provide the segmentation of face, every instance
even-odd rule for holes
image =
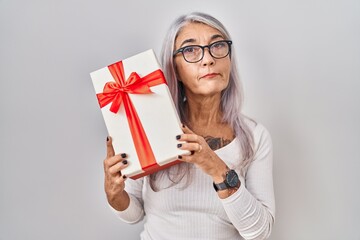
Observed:
[[[198,62],[194,63],[186,62],[181,53],[178,53],[174,58],[178,80],[182,82],[185,88],[186,95],[189,96],[189,94],[207,96],[218,94],[227,87],[229,80],[231,64],[229,55],[224,58],[218,59],[212,57],[209,52],[209,48],[204,48],[204,58]],[[183,47],[191,45],[202,45],[200,46],[208,45],[216,41],[227,40],[219,31],[207,25],[200,23],[190,23],[185,26],[182,29],[179,33],[175,41],[175,48],[176,50]]]

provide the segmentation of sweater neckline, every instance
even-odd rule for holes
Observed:
[[[230,143],[214,151],[214,152],[218,153],[226,150],[227,149],[232,147],[232,145],[234,145],[237,139],[237,137],[235,137]]]

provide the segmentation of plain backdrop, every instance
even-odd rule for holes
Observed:
[[[0,0],[0,240],[125,239],[138,239],[143,224],[128,225],[118,220],[108,208],[103,189],[103,160],[105,156],[105,141],[107,134],[91,81],[89,73],[119,60],[151,48],[159,55],[163,39],[169,25],[180,14],[196,11],[202,11],[213,15],[223,22],[231,34],[245,91],[245,113],[267,127],[272,136],[274,147],[274,175],[277,211],[276,221],[271,240],[360,240],[360,174],[360,106],[360,2],[356,0],[274,0],[174,1],[66,0],[60,1],[46,0]]]

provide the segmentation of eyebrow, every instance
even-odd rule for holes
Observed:
[[[211,39],[212,40],[216,40],[214,39],[220,38],[224,39],[224,37],[223,36],[219,34],[216,34],[212,36]]]
[[[180,46],[181,48],[184,44],[188,43],[192,43],[196,42],[196,40],[192,38],[188,39],[187,39],[182,42]],[[225,39],[224,38],[223,36],[219,34],[214,34],[216,35],[211,36],[210,40],[211,38],[211,42],[212,41],[219,38]]]
[[[194,43],[196,40],[192,38],[191,39],[187,39],[182,42],[180,46],[181,48],[184,44],[189,43]]]

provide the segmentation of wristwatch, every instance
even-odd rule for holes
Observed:
[[[217,183],[213,183],[214,189],[217,191],[224,190],[226,189],[238,187],[240,181],[238,176],[235,170],[231,169],[226,172],[225,179],[223,182],[216,184]]]

